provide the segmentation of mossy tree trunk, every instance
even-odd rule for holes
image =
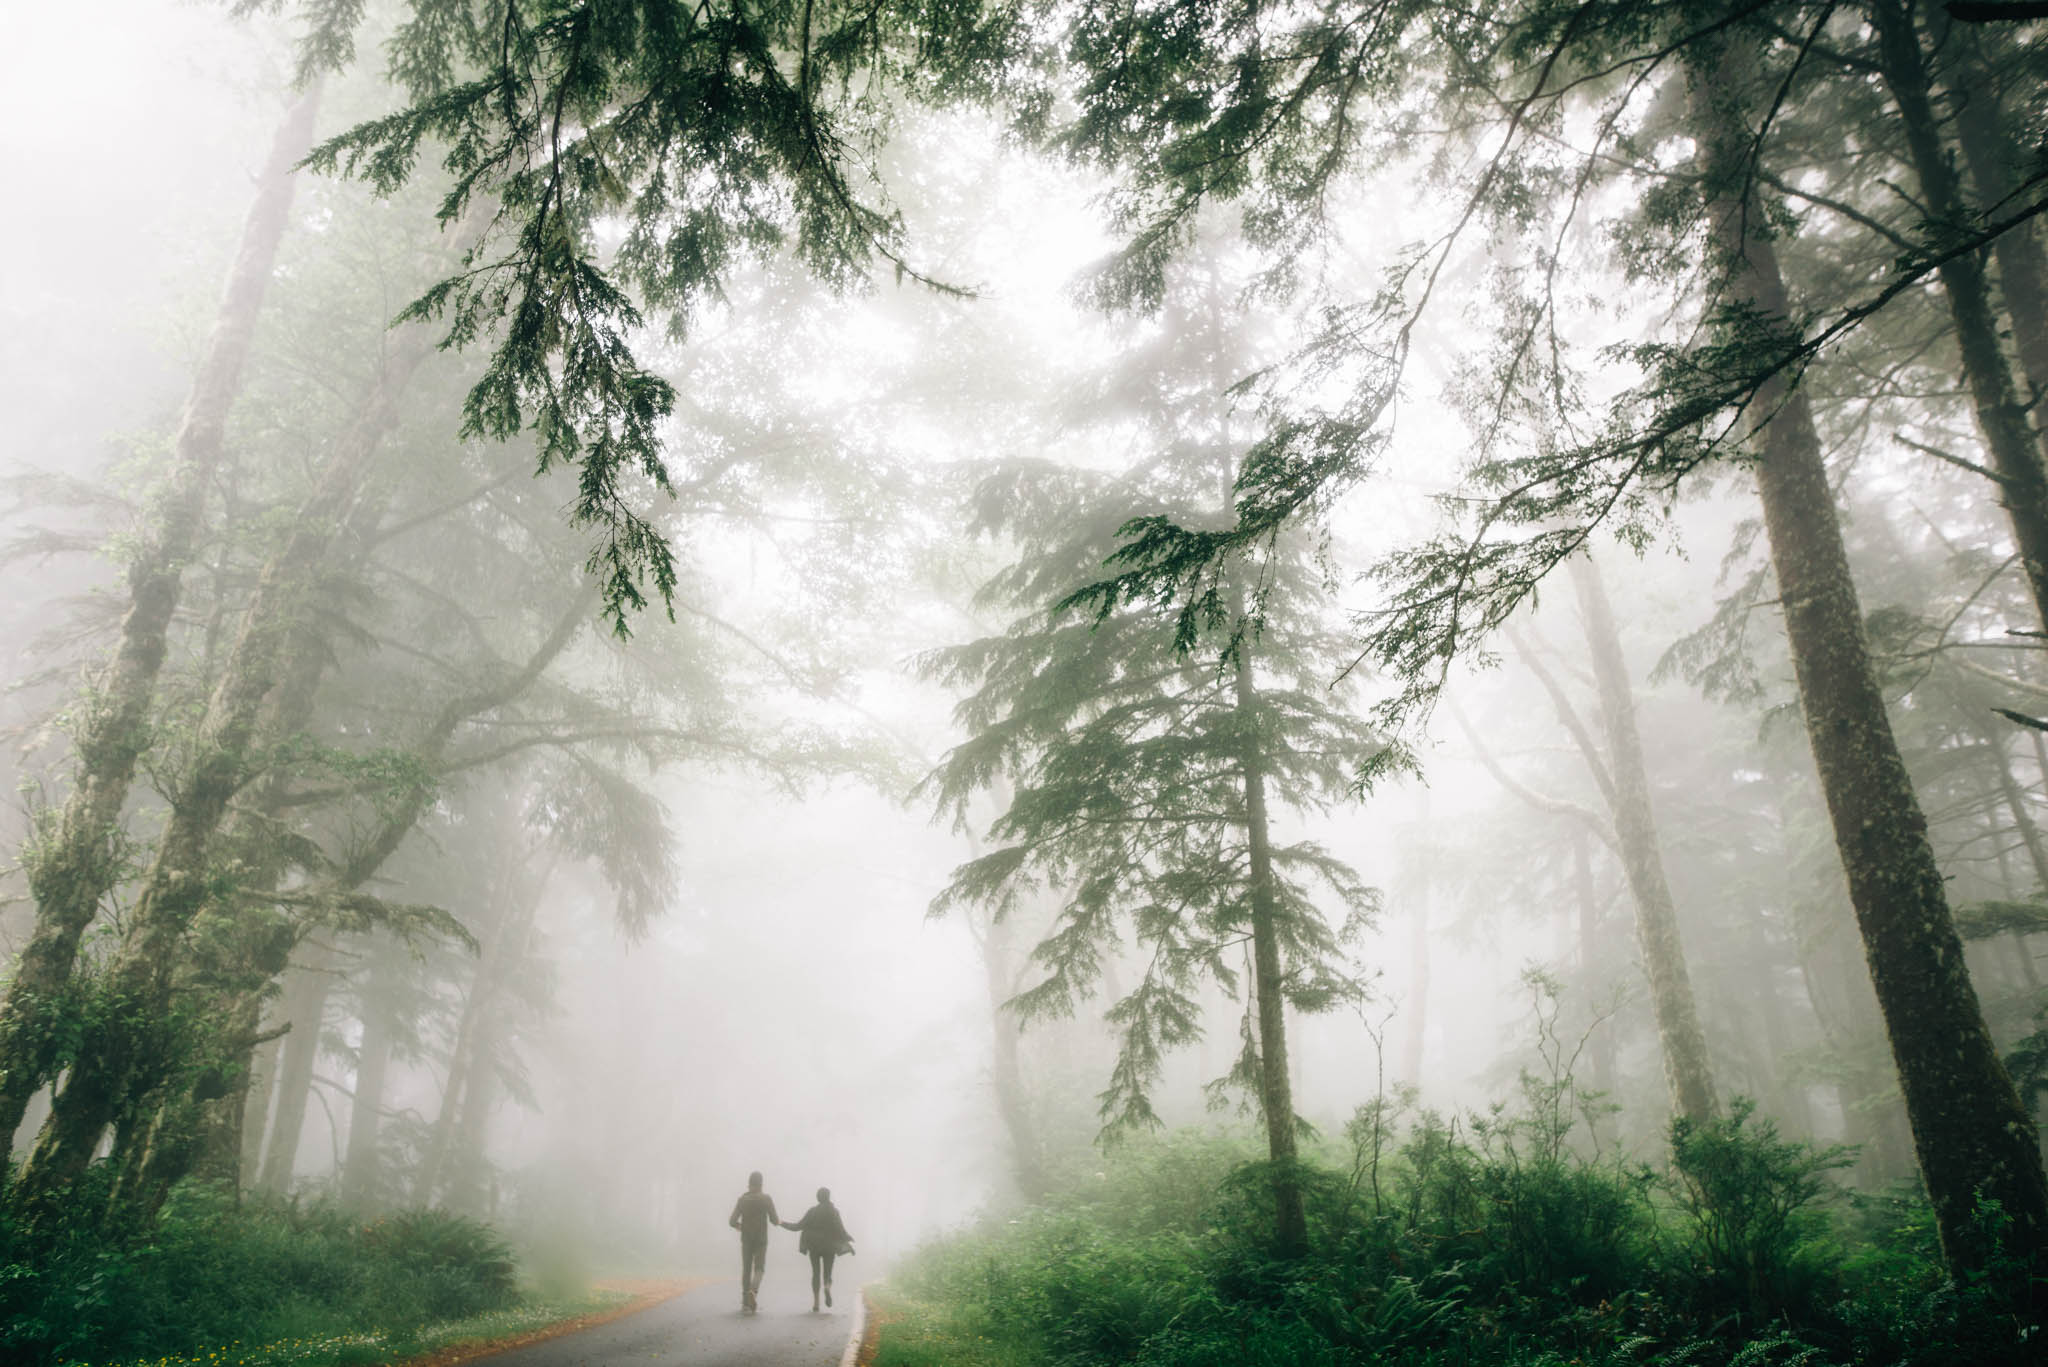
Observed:
[[[1992,1268],[1997,1254],[1975,1216],[1980,1199],[1997,1200],[2013,1223],[2012,1248],[2037,1251],[2048,1238],[2048,1192],[2033,1126],[1993,1045],[1970,980],[1922,812],[1899,751],[1875,676],[1816,426],[1806,395],[1779,378],[1761,386],[1752,405],[1762,424],[1756,477],[1807,732],[1906,1104],[1917,1156],[1947,1261],[1961,1275]],[[1751,228],[1766,221],[1747,200],[1745,167],[1753,137],[1739,108],[1741,63],[1725,55],[1710,73],[1695,71],[1690,113],[1713,193],[1711,235],[1730,299],[1774,320],[1792,316],[1775,246]],[[2013,1295],[2032,1298],[2038,1315],[2040,1291],[2015,1285]]]
[[[281,1017],[292,1026],[283,1043],[276,1086],[275,1118],[264,1141],[255,1184],[264,1191],[281,1194],[289,1187],[311,1096],[326,1006],[334,979],[323,952],[316,952],[296,971],[285,994]]]
[[[59,811],[43,814],[22,859],[37,913],[0,1007],[0,1143],[11,1143],[31,1098],[58,1065],[55,1037],[81,939],[119,875],[119,825],[140,758],[151,741],[150,717],[187,566],[197,547],[206,501],[222,459],[226,426],[292,204],[298,164],[311,146],[318,86],[297,99],[274,136],[218,311],[175,436],[169,477],[128,572],[129,602],[112,665],[88,692],[77,737],[74,786]]]
[[[270,1127],[270,1118],[278,1090],[285,1036],[290,1033],[289,1022],[273,1011],[267,1018],[271,1026],[263,1032],[268,1036],[252,1058],[249,1083],[244,1092],[241,1120],[238,1129],[238,1162],[236,1176],[238,1188],[245,1189],[256,1187],[264,1141]]]
[[[122,1107],[160,1087],[179,1048],[166,1037],[185,935],[213,895],[212,845],[231,802],[249,780],[265,704],[277,682],[285,643],[306,610],[315,578],[373,467],[383,437],[396,422],[399,398],[414,371],[434,349],[425,328],[414,326],[394,338],[369,394],[259,577],[236,638],[197,728],[191,765],[171,794],[169,817],[107,972],[100,1005],[81,1032],[79,1052],[19,1180],[22,1200],[32,1206],[69,1187],[84,1170],[107,1127]]]

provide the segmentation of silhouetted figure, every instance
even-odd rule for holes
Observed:
[[[749,1174],[747,1191],[738,1198],[728,1224],[740,1232],[742,1263],[742,1311],[751,1312],[757,1309],[757,1294],[764,1269],[769,1226],[780,1224],[773,1201],[763,1190],[763,1175],[757,1171]]]
[[[799,1249],[810,1257],[814,1313],[818,1311],[821,1286],[824,1306],[831,1306],[832,1271],[835,1257],[853,1253],[852,1240],[835,1205],[831,1202],[829,1188],[820,1187],[816,1193],[817,1203],[796,1222],[784,1222],[784,1228],[800,1231]]]

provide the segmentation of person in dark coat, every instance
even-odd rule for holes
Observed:
[[[800,1231],[799,1250],[810,1257],[814,1313],[818,1312],[821,1286],[824,1306],[832,1306],[832,1274],[835,1257],[853,1253],[852,1239],[836,1206],[832,1203],[829,1188],[820,1187],[816,1193],[817,1201],[797,1222],[785,1222],[783,1228]]]
[[[757,1294],[765,1264],[769,1227],[780,1223],[773,1200],[763,1192],[763,1175],[757,1171],[749,1174],[747,1191],[738,1198],[729,1220],[729,1226],[740,1231],[742,1248],[742,1312],[751,1312],[757,1309]]]

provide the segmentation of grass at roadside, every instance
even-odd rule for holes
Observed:
[[[181,1354],[135,1359],[121,1367],[366,1367],[370,1364],[404,1363],[422,1359],[439,1362],[461,1359],[467,1349],[523,1337],[558,1324],[618,1309],[636,1298],[624,1291],[596,1291],[584,1297],[533,1301],[464,1318],[430,1323],[404,1332],[373,1332],[290,1339],[262,1344],[233,1343]]]
[[[996,1333],[977,1303],[952,1303],[923,1299],[892,1283],[867,1287],[868,1301],[880,1327],[874,1356],[865,1360],[867,1367],[1030,1367],[1042,1358],[1014,1339]]]

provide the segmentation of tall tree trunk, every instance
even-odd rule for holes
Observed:
[[[1250,882],[1249,891],[1252,931],[1261,1095],[1271,1161],[1276,1212],[1276,1244],[1284,1257],[1302,1251],[1308,1242],[1305,1207],[1297,1169],[1296,1128],[1284,1017],[1283,975],[1263,760],[1251,659],[1252,643],[1247,638],[1237,652],[1235,683],[1237,716],[1244,732],[1242,760]]]
[[[339,1199],[344,1206],[361,1210],[377,1199],[381,1186],[379,1147],[383,1095],[394,1044],[394,1033],[390,1010],[375,997],[378,975],[372,971],[366,982],[361,1037],[346,1147],[338,1182]]]
[[[1577,906],[1577,937],[1578,959],[1582,989],[1590,996],[1605,979],[1600,951],[1600,910],[1592,868],[1590,835],[1582,826],[1573,830],[1573,864],[1575,899]],[[1614,1031],[1604,1022],[1596,1027],[1589,1045],[1595,1090],[1611,1098],[1615,1085],[1615,1060]]]
[[[1572,558],[1569,570],[1579,602],[1601,708],[1617,842],[1636,910],[1637,936],[1650,991],[1674,1113],[1698,1122],[1715,1115],[1717,1107],[1711,1064],[1686,963],[1675,906],[1662,858],[1630,679],[1621,651],[1619,635],[1599,571],[1587,555]]]
[[[458,1025],[440,1105],[412,1195],[416,1205],[432,1204],[458,1142],[458,1118],[464,1114],[488,1064],[495,1013],[505,985],[526,955],[534,921],[554,872],[555,860],[551,855],[536,875],[529,872],[523,859],[507,859],[496,893],[502,910],[479,959]]]
[[[969,922],[982,961],[991,1025],[991,1077],[998,1113],[1010,1142],[1012,1176],[1022,1197],[1035,1203],[1046,1195],[1050,1187],[1042,1141],[1024,1079],[1021,1024],[1009,1003],[1018,990],[1012,919],[1017,913],[1013,907],[1008,914],[990,913],[985,923]],[[1005,781],[994,789],[998,810],[1007,810],[1015,793]],[[985,849],[971,827],[966,833],[973,855],[979,858]]]
[[[201,914],[201,926],[217,926],[230,933],[200,936],[223,947],[231,962],[198,966],[202,978],[239,985],[199,991],[215,1021],[220,1074],[229,1080],[228,1091],[217,1099],[200,1102],[199,1145],[193,1155],[194,1168],[215,1181],[233,1181],[238,1188],[255,1175],[247,1122],[253,1086],[260,1079],[261,1106],[256,1109],[254,1142],[260,1145],[277,1050],[275,1038],[260,1031],[264,1003],[276,979],[284,974],[306,928],[231,898],[208,906]],[[271,692],[259,730],[270,746],[288,746],[301,739],[312,720],[320,682],[332,657],[328,640],[313,620],[316,614],[306,611],[293,623],[287,639],[282,682]],[[274,892],[291,868],[282,845],[273,837],[291,781],[284,769],[268,770],[228,824],[244,844],[262,852],[246,861],[234,892],[245,895]],[[268,1068],[258,1066],[259,1040],[271,1056]]]
[[[2001,338],[1983,258],[1973,251],[1952,256],[1938,271],[1954,319],[1961,362],[1973,398],[1977,420],[1999,482],[2001,503],[2007,510],[2039,617],[2048,624],[2048,473],[2040,440],[2031,424]],[[1931,221],[1939,231],[1966,232],[1974,219],[1939,131],[1918,29],[1910,6],[1900,0],[1875,0],[1870,9],[1878,30],[1880,58]]]
[[[1765,1086],[1772,1089],[1776,1096],[1775,1115],[1798,1137],[1812,1139],[1815,1127],[1806,1087],[1785,1064],[1792,1048],[1791,1034],[1778,984],[1777,964],[1769,936],[1760,936],[1759,980],[1744,991],[1744,1000],[1756,1002],[1756,1020],[1761,1029],[1763,1049],[1760,1072]]]
[[[1838,1106],[1843,1118],[1843,1140],[1857,1148],[1856,1180],[1865,1188],[1874,1191],[1893,1181],[1909,1176],[1913,1168],[1910,1133],[1895,1097],[1895,1072],[1883,1066],[1883,1021],[1862,955],[1846,952],[1846,936],[1803,924],[1796,932],[1795,953],[1800,983],[1817,1027],[1829,1053]],[[1840,912],[1831,899],[1826,912]],[[1839,919],[1853,920],[1853,910]]]
[[[261,1189],[282,1195],[290,1184],[311,1094],[326,1004],[333,982],[324,954],[317,954],[298,971],[287,990],[281,1015],[292,1027],[284,1038],[277,1084],[276,1114],[264,1147],[257,1183]]]
[[[1047,1194],[1049,1185],[1041,1139],[1033,1116],[1022,1063],[1022,1031],[1015,1012],[1007,1007],[1017,988],[1009,918],[991,919],[982,936],[981,951],[989,1000],[992,1040],[992,1082],[999,1112],[1011,1144],[1012,1174],[1024,1199],[1036,1202]]]
[[[2029,859],[2035,878],[2033,892],[2048,896],[2048,848],[2028,809],[2027,799],[2013,772],[2010,758],[2004,749],[2004,737],[1984,727],[1978,734],[1991,753],[1998,778],[2001,797]],[[2038,990],[2042,983],[2024,932],[2013,929],[2008,937],[2024,985],[2030,990]]]
[[[221,1065],[204,1076],[190,1099],[197,1107],[194,1148],[189,1156],[189,1170],[166,1166],[152,1176],[166,1188],[189,1172],[202,1179],[228,1185],[239,1194],[243,1167],[244,1125],[261,1027],[263,997],[257,991],[241,994],[225,1017],[234,1034],[223,1052]]]
[[[298,981],[305,1000],[288,1005],[287,1017],[304,1023],[288,1037],[282,1067],[276,1126],[259,1174],[259,1184],[266,1190],[281,1192],[288,1186],[311,1090],[321,1016],[330,983],[324,963],[318,959]],[[548,634],[522,662],[501,677],[446,702],[411,748],[417,759],[430,767],[442,760],[453,737],[465,721],[517,699],[530,689],[578,634],[597,598],[594,586],[586,585],[563,611]],[[371,878],[396,851],[433,799],[431,787],[416,787],[360,844],[350,851],[321,891],[333,894],[352,893]],[[317,680],[317,671],[295,671]]]
[[[296,100],[273,139],[219,308],[177,431],[169,480],[128,574],[130,601],[108,676],[88,693],[77,744],[74,785],[60,812],[39,822],[38,838],[22,858],[36,906],[36,920],[0,1006],[0,1144],[10,1144],[31,1096],[48,1080],[56,1061],[54,1032],[82,937],[118,875],[117,832],[139,759],[150,742],[149,718],[187,563],[194,553],[208,493],[221,460],[226,419],[235,397],[293,198],[296,166],[310,147],[319,94],[317,84]]]
[[[1765,416],[1756,478],[1807,730],[1906,1102],[1917,1154],[1947,1261],[1960,1274],[1992,1268],[1997,1255],[1974,1216],[1980,1199],[1996,1199],[2012,1221],[2015,1250],[2039,1250],[2048,1239],[2048,1191],[2032,1122],[1993,1046],[1970,980],[1922,813],[1896,743],[1874,673],[1814,419],[1805,394],[1774,378],[1758,389],[1752,411]],[[1719,187],[1711,228],[1731,299],[1772,320],[1791,317],[1775,247],[1748,226],[1765,222],[1742,197],[1752,133],[1740,111],[1740,54],[1726,54],[1712,72],[1694,72],[1691,115],[1711,185]],[[2018,1284],[2011,1293],[2042,1316],[2041,1293]]]
[[[1950,38],[1960,44],[1961,79],[1950,81],[1959,138],[1980,204],[1999,205],[2021,186],[2027,159],[2011,135],[1991,66],[1983,53],[1984,36],[1974,33]],[[2035,224],[2026,223],[2000,236],[1991,246],[2019,358],[2036,403],[2048,390],[2048,263]]]
[[[281,744],[299,736],[312,719],[319,685],[331,656],[327,638],[302,614],[289,631],[284,677],[267,704],[261,732]],[[467,694],[446,706],[414,750],[427,765],[440,761],[459,722],[522,694],[573,636],[582,609],[573,606],[531,659],[502,683]],[[265,993],[296,943],[277,945],[276,968],[249,958],[235,965],[251,978],[242,993],[222,994],[217,1011],[223,1039],[248,1043],[239,1055],[223,1060],[223,1071],[246,1089],[258,1034],[245,1017]],[[329,882],[326,891],[347,894],[369,881],[416,823],[429,790],[421,789],[386,818]],[[248,1166],[239,1155],[209,1153],[205,1145],[243,1143],[242,1126],[217,1113],[224,1102],[210,1102],[201,1129],[202,1145],[194,1160],[220,1171]],[[288,783],[281,771],[267,772],[253,798],[243,803],[240,818],[262,827],[278,820],[289,798]],[[247,870],[239,891],[273,891],[288,869],[279,862]],[[365,499],[352,516],[347,541],[365,541],[381,513]],[[216,907],[212,912],[247,918],[247,910]]]
[[[273,1029],[282,1027],[284,1034],[273,1033],[260,1045],[252,1058],[249,1082],[245,1092],[242,1120],[239,1129],[237,1183],[242,1190],[256,1186],[265,1138],[269,1132],[272,1107],[276,1098],[285,1037],[290,1031],[289,1021],[280,1021],[276,1011],[269,1016]]]
[[[452,1151],[446,1169],[446,1206],[483,1219],[495,1218],[496,1179],[485,1160],[488,1121],[497,1099],[497,1075],[492,1066],[499,1030],[487,1021],[475,1040],[475,1060],[463,1090],[452,1142]]]
[[[128,1098],[155,1090],[176,1048],[163,1039],[183,938],[211,894],[213,841],[231,801],[251,777],[252,744],[277,675],[281,649],[306,605],[312,579],[344,525],[385,434],[396,421],[398,396],[433,346],[425,328],[415,325],[393,340],[371,393],[324,468],[317,489],[296,512],[283,544],[265,563],[236,641],[198,727],[192,767],[172,795],[168,821],[106,977],[107,1003],[81,1033],[81,1049],[20,1178],[24,1201],[34,1204],[69,1186],[82,1173],[106,1127]]]

